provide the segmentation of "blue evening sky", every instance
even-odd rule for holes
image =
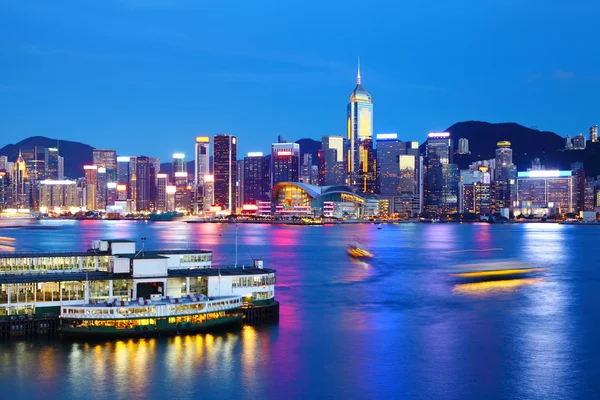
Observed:
[[[151,0],[2,0],[0,4],[0,146],[34,135],[81,141],[100,148],[115,148],[120,154],[157,156],[168,160],[173,152],[192,154],[195,135],[229,132],[239,137],[239,155],[251,151],[267,151],[279,134],[290,142],[303,137],[318,139],[327,134],[346,134],[346,106],[355,82],[357,56],[361,57],[363,84],[373,97],[375,133],[398,132],[402,139],[423,141],[428,131],[442,130],[461,120],[512,121],[565,135],[588,131],[589,126],[600,122],[600,2],[591,0],[567,1],[547,0],[311,1],[275,0],[259,1]]]

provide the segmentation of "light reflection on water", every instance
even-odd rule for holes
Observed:
[[[593,262],[600,229],[550,224],[408,224],[386,225],[379,231],[376,225],[305,227],[238,224],[240,264],[248,265],[250,257],[263,257],[266,266],[278,269],[277,299],[281,302],[281,318],[278,323],[221,333],[164,338],[86,342],[33,341],[0,343],[0,384],[6,391],[17,391],[25,397],[70,398],[319,398],[328,397],[357,398],[586,398],[598,388],[594,378],[600,375],[600,345],[595,338],[598,326],[596,304],[600,298],[600,271]],[[76,250],[89,248],[91,240],[106,237],[136,239],[147,236],[146,248],[206,248],[214,251],[214,263],[231,264],[235,250],[235,224],[199,224],[116,221],[83,221],[59,226],[11,230],[17,250]],[[491,260],[514,259],[548,269],[538,277],[462,285],[447,276],[457,265]],[[357,239],[376,255],[367,263],[352,261],[346,254],[346,244]]]

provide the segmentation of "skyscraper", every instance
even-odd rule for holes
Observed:
[[[14,164],[12,176],[13,196],[13,208],[30,208],[30,188],[29,177],[26,163],[20,152],[18,157]]]
[[[97,196],[98,174],[98,167],[95,165],[84,165],[85,177],[85,198],[84,203],[88,211],[89,210],[97,210]]]
[[[235,185],[237,181],[237,169],[236,165],[237,155],[237,137],[225,134],[214,135],[213,146],[214,182],[214,203],[230,211],[234,209],[236,202],[236,189]]]
[[[468,139],[464,138],[459,138],[458,143],[458,154],[464,155],[469,153],[469,143]]]
[[[149,157],[141,156],[136,158],[136,172],[135,176],[136,188],[136,211],[150,211],[151,180],[150,171],[151,166]]]
[[[250,152],[244,159],[244,173],[243,178],[244,200],[244,204],[256,204],[257,201],[268,201],[270,198],[270,179],[269,175],[270,165],[270,157],[264,156],[262,152]]]
[[[58,179],[60,180],[64,180],[65,176],[64,171],[64,157],[60,156],[58,158]]]
[[[495,176],[493,188],[494,208],[497,211],[502,208],[506,208],[511,207],[512,201],[513,194],[511,190],[511,182],[514,187],[516,176],[516,168],[512,161],[512,154],[511,143],[507,141],[502,141],[497,143],[497,147],[495,155]]]
[[[335,160],[328,157],[331,156],[325,156],[325,165],[321,165],[327,171],[325,181],[327,185],[342,185],[347,183],[347,167],[346,169],[347,158],[345,148],[344,138],[341,136],[336,136],[331,135],[322,137],[322,149],[334,149],[336,152]],[[322,171],[319,174],[319,182],[321,182]],[[324,160],[319,159],[319,163],[323,162]],[[332,153],[325,152],[324,155]]]
[[[167,194],[166,189],[168,185],[168,174],[160,173],[157,176],[157,210],[162,211],[167,211]]]
[[[53,180],[57,180],[61,179],[59,176],[59,158],[58,148],[45,148],[45,175],[46,179]]]
[[[593,142],[597,142],[598,140],[598,125],[595,125],[590,128],[590,141]]]
[[[360,66],[360,61],[359,59],[357,78],[357,84],[350,97],[350,102],[347,108],[347,132],[349,145],[348,154],[348,184],[357,186],[363,191],[369,191],[374,187],[375,179],[375,173],[373,163],[372,139],[373,133],[373,107],[371,95],[364,89],[361,83]]]
[[[426,169],[425,210],[430,212],[439,213],[452,213],[457,212],[458,202],[458,171],[456,165],[452,163],[453,159],[453,144],[449,132],[443,132],[439,133],[429,133],[426,148]]]
[[[107,182],[116,182],[117,158],[115,150],[109,150],[93,149],[93,165],[106,168]]]
[[[309,153],[305,153],[302,158],[302,162],[300,176],[299,180],[301,182],[309,184],[314,184],[311,180],[312,165],[313,165],[312,155]]]
[[[204,177],[210,174],[210,137],[206,136],[197,136],[195,143],[195,152],[194,175],[194,183],[196,203],[196,209],[200,210],[204,209]]]
[[[300,146],[296,143],[273,143],[271,149],[271,188],[279,182],[299,182],[300,162]]]

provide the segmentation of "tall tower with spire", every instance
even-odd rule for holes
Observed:
[[[30,207],[29,178],[27,166],[19,148],[19,155],[14,164],[13,173],[13,208],[25,209]]]
[[[348,184],[352,186],[357,186],[362,192],[374,192],[375,188],[375,169],[373,153],[373,107],[371,95],[362,85],[362,81],[360,71],[360,58],[358,58],[357,82],[356,86],[350,97],[350,102],[347,107],[347,128],[348,148],[347,152],[348,166]]]

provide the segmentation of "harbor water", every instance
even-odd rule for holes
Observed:
[[[0,341],[0,386],[3,398],[52,399],[86,398],[103,399],[211,399],[382,398],[449,399],[482,398],[565,399],[596,398],[600,392],[600,267],[597,256],[600,227],[547,224],[418,224],[374,225],[297,226],[240,224],[238,228],[238,266],[249,265],[252,258],[262,257],[266,267],[277,269],[276,299],[280,302],[280,317],[278,322],[221,333],[130,340],[64,341],[53,338]],[[10,244],[0,244],[0,251],[41,251],[86,250],[95,238],[147,238],[145,248],[202,248],[214,251],[213,265],[233,265],[235,261],[236,224],[189,224],[177,222],[41,220],[29,222],[20,227],[0,227],[0,236],[17,239]],[[449,275],[463,264],[512,259],[548,269],[535,276],[515,280],[465,284]],[[366,263],[349,259],[345,249],[348,243],[358,241],[375,255]]]

